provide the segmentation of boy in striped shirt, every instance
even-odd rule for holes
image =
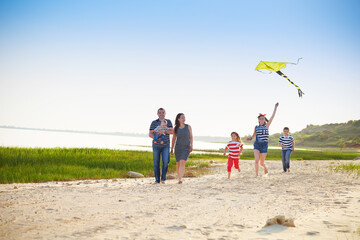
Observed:
[[[279,146],[282,147],[282,157],[283,171],[284,173],[289,172],[290,172],[290,158],[291,152],[296,151],[294,150],[295,146],[295,143],[293,138],[290,134],[289,136],[289,129],[290,128],[286,127],[283,129],[283,133],[284,133],[279,139]]]
[[[228,179],[230,179],[231,171],[231,169],[233,165],[233,163],[236,170],[237,168],[239,173],[241,171],[239,167],[239,161],[240,155],[243,149],[243,145],[240,138],[239,134],[235,132],[232,132],[231,135],[232,141],[229,141],[229,142],[226,147],[224,153],[225,156],[226,154],[226,150],[229,149],[228,162],[227,168],[228,174]]]

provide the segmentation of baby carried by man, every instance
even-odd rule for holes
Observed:
[[[165,138],[165,131],[168,130],[167,123],[166,119],[162,120],[160,126],[157,126],[154,130],[154,142],[156,145],[159,141],[161,143],[159,144],[164,144]],[[163,132],[161,135],[160,131],[163,130]]]

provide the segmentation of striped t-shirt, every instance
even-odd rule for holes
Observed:
[[[284,148],[281,149],[286,150],[292,150],[293,145],[292,144],[294,141],[293,137],[290,135],[287,136],[283,135],[279,138],[279,143],[284,145]]]
[[[235,158],[239,159],[240,157],[240,148],[244,147],[243,146],[243,144],[241,142],[237,141],[230,141],[227,145],[225,149],[229,149],[229,157],[234,158]]]
[[[269,136],[269,131],[266,127],[266,125],[260,125],[255,127],[256,137],[256,141],[261,142],[268,142]]]

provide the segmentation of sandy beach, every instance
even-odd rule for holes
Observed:
[[[360,179],[344,173],[333,173],[329,167],[345,161],[291,161],[292,172],[283,174],[280,161],[266,161],[271,174],[254,178],[254,161],[240,161],[241,173],[233,171],[231,180],[227,180],[227,175],[225,163],[220,164],[211,174],[196,178],[186,178],[183,185],[178,185],[176,180],[169,180],[163,185],[151,185],[154,178],[130,179],[89,180],[66,182],[54,182],[23,184],[0,184],[0,239],[360,239]],[[263,229],[267,220],[279,215],[294,219],[296,227],[285,227],[277,224]]]

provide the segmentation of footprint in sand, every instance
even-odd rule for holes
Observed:
[[[179,226],[174,226],[166,227],[167,229],[174,230],[183,230],[187,228],[187,226],[185,225],[181,225]]]
[[[233,224],[233,226],[238,228],[243,229],[245,228],[245,226],[240,224]]]

